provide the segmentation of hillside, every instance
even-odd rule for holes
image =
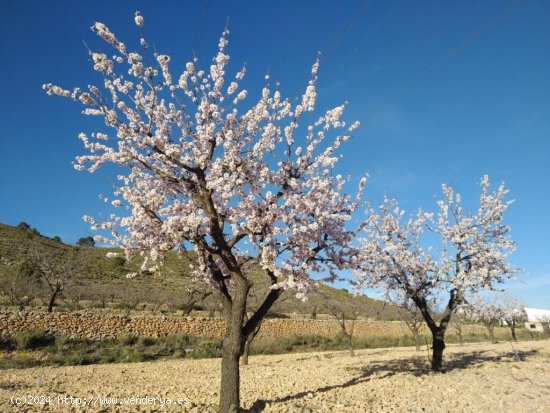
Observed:
[[[60,277],[64,290],[60,292],[56,303],[73,309],[84,306],[109,307],[127,310],[148,309],[168,311],[181,310],[186,313],[192,310],[205,310],[212,314],[219,310],[219,303],[213,291],[209,290],[200,282],[194,281],[188,272],[194,253],[168,253],[164,267],[158,272],[139,276],[133,279],[127,279],[125,274],[137,271],[141,264],[139,257],[128,262],[121,256],[113,259],[106,256],[108,252],[122,252],[115,248],[88,247],[67,245],[41,235],[32,228],[26,229],[0,224],[0,288],[5,302],[17,304],[16,295],[34,298],[29,304],[40,305],[45,303],[51,293],[51,286],[35,274],[38,266],[51,272],[54,281],[60,281],[55,277]],[[296,299],[291,291],[285,292],[281,300],[275,305],[270,316],[283,317],[288,314],[297,314],[308,318],[337,311],[355,315],[362,318],[395,319],[399,316],[393,307],[381,301],[364,296],[355,297],[344,290],[323,285],[305,302]],[[252,268],[254,284],[250,301],[253,306],[261,300],[260,291],[265,291],[266,280],[260,268]]]

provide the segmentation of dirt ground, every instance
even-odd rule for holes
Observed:
[[[347,352],[308,353],[250,357],[250,366],[243,366],[241,376],[241,395],[243,407],[249,412],[499,412],[550,412],[550,340],[516,343],[514,347],[522,361],[516,361],[511,343],[507,342],[497,344],[483,343],[448,346],[445,352],[446,374],[430,373],[427,348],[417,353],[413,348],[358,350],[355,357],[349,357]],[[207,359],[70,367],[53,367],[0,371],[0,412],[60,411],[66,412],[216,412],[219,387],[220,359]]]

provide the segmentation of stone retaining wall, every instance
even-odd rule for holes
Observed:
[[[19,331],[37,330],[70,337],[95,339],[121,337],[130,334],[148,337],[159,337],[174,334],[215,338],[222,338],[225,331],[225,320],[221,318],[193,317],[186,317],[174,315],[162,315],[149,313],[128,315],[96,310],[90,310],[71,312],[55,312],[51,313],[38,309],[26,309],[22,311],[12,308],[0,308],[0,336],[10,336]],[[341,329],[335,320],[266,319],[262,324],[260,336],[277,338],[295,335],[319,335],[327,337],[335,337]],[[378,321],[356,320],[354,336],[358,338],[363,337],[411,335],[405,324],[398,321]],[[464,338],[470,333],[484,334],[486,330],[480,325],[466,325],[463,329]],[[449,327],[448,334],[453,334],[453,329]]]

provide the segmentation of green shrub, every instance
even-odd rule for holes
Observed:
[[[140,362],[145,361],[145,358],[143,353],[136,349],[132,348],[126,348],[124,351],[124,355],[122,360],[119,361],[128,362]]]
[[[205,340],[198,343],[193,349],[194,350],[191,354],[191,358],[212,358],[221,357],[222,340]]]
[[[0,347],[9,351],[0,361],[0,369],[13,368],[22,368],[51,365],[81,365],[103,363],[141,362],[166,358],[206,358],[221,357],[222,340],[201,337],[185,336],[177,334],[159,338],[138,337],[131,334],[115,339],[92,340],[86,339],[70,339],[62,336],[56,338],[43,332],[35,331],[28,331],[16,334],[12,339],[0,339]],[[281,354],[295,352],[338,350],[348,350],[348,340],[342,333],[332,338],[316,335],[303,336],[297,335],[281,338],[259,337],[253,341],[249,354]],[[413,336],[404,335],[402,336],[385,336],[353,337],[354,349],[371,348],[383,348],[399,346],[414,346]],[[484,341],[483,334],[469,335],[465,341]],[[525,338],[531,339],[531,334],[525,330],[518,330],[518,339]],[[431,335],[421,336],[421,344],[431,344]],[[445,340],[450,344],[458,341],[457,337],[451,335]],[[534,339],[543,339],[542,334],[533,333]]]
[[[39,366],[43,364],[39,359],[32,354],[25,352],[20,353],[16,353],[11,356],[5,357],[2,358],[1,367],[3,369],[18,369],[29,368]]]
[[[193,347],[199,344],[200,337],[178,335],[180,334],[174,334],[157,340],[160,340],[168,346],[172,348],[181,349],[190,348],[188,347]]]
[[[76,350],[76,351],[71,352],[69,356],[66,359],[65,365],[84,365],[91,364],[90,361],[84,352]]]
[[[120,338],[121,343],[125,345],[131,346],[137,343],[139,337],[133,334],[128,334]]]
[[[11,338],[7,337],[0,337],[0,350],[13,350],[15,347],[14,341]]]
[[[13,338],[16,350],[26,350],[37,349],[47,347],[55,344],[55,337],[44,332],[31,330],[33,331],[25,331],[16,333]]]
[[[137,341],[137,345],[141,347],[148,347],[154,345],[156,342],[156,340],[152,338],[146,337],[139,337],[139,339]]]

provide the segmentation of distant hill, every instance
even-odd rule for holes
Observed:
[[[194,259],[194,253],[169,253],[161,270],[155,273],[141,275],[133,279],[127,279],[125,274],[138,271],[142,261],[139,257],[130,261],[125,260],[122,250],[114,248],[90,247],[68,245],[41,235],[33,228],[23,228],[0,224],[0,293],[4,293],[4,301],[10,301],[10,287],[13,293],[34,295],[33,305],[39,305],[48,299],[49,290],[47,285],[33,274],[39,262],[55,271],[70,271],[57,304],[73,308],[85,306],[110,307],[131,310],[145,308],[169,311],[182,310],[186,313],[191,310],[202,310],[214,313],[220,309],[216,294],[201,282],[193,280],[190,274],[190,265]],[[276,317],[296,313],[309,318],[335,311],[353,313],[362,318],[385,319],[398,319],[398,314],[394,307],[383,302],[364,296],[355,296],[342,289],[321,285],[316,293],[311,295],[306,302],[296,299],[292,291],[286,291],[269,316]],[[260,268],[251,266],[253,285],[250,302],[253,306],[261,301],[260,291],[264,291],[268,281]],[[114,258],[107,258],[107,252],[117,252],[121,256]]]

